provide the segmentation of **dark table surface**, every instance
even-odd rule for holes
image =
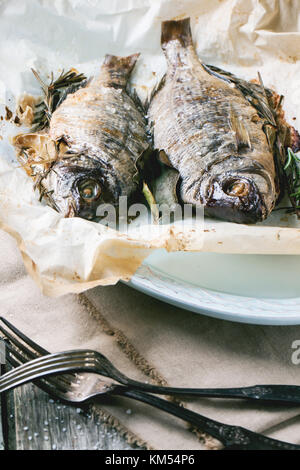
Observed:
[[[123,436],[97,415],[86,406],[82,408],[74,407],[63,404],[55,400],[32,384],[27,384],[0,396],[1,403],[0,414],[0,450],[126,450],[137,449],[128,444]]]

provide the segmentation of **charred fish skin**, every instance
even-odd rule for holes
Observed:
[[[253,223],[264,220],[274,207],[278,195],[276,190],[274,158],[263,130],[263,121],[238,89],[223,80],[210,74],[202,65],[193,46],[189,18],[178,21],[167,21],[162,23],[161,43],[167,62],[167,70],[163,85],[152,98],[148,112],[153,134],[154,148],[164,152],[171,166],[179,172],[181,181],[179,190],[182,202],[195,205],[203,204],[207,214],[230,221],[242,223]]]
[[[128,57],[106,56],[99,75],[86,86],[69,95],[54,112],[51,118],[49,132],[51,139],[57,142],[62,142],[69,147],[63,158],[56,162],[43,180],[43,185],[49,197],[49,203],[66,216],[78,216],[90,219],[94,217],[99,203],[111,203],[117,207],[120,195],[131,198],[138,189],[137,172],[137,163],[139,159],[149,148],[149,136],[147,135],[146,120],[138,107],[126,90],[128,80],[138,58],[140,54],[134,54]]]

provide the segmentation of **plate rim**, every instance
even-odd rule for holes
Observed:
[[[177,307],[196,313],[224,320],[242,323],[266,325],[300,325],[300,297],[286,298],[282,299],[274,298],[247,297],[241,295],[231,294],[197,286],[185,281],[179,280],[163,272],[149,264],[142,264],[130,280],[126,284],[146,294]],[[284,314],[281,309],[285,310]]]

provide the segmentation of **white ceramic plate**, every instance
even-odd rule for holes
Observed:
[[[174,305],[194,312],[232,321],[258,324],[277,325],[300,324],[300,257],[295,256],[267,255],[231,255],[208,253],[186,253],[182,252],[168,253],[163,250],[157,250],[146,260],[133,277],[129,284],[133,287],[145,293]]]

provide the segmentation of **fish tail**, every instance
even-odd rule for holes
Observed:
[[[103,67],[108,74],[108,80],[111,84],[121,86],[126,86],[128,80],[133,69],[140,54],[136,53],[129,56],[122,57],[106,54],[102,68]]]
[[[161,45],[163,50],[165,50],[169,42],[176,40],[184,47],[192,46],[192,38],[190,24],[190,18],[184,18],[186,19],[175,21],[177,20],[166,21],[162,22],[161,39]]]

